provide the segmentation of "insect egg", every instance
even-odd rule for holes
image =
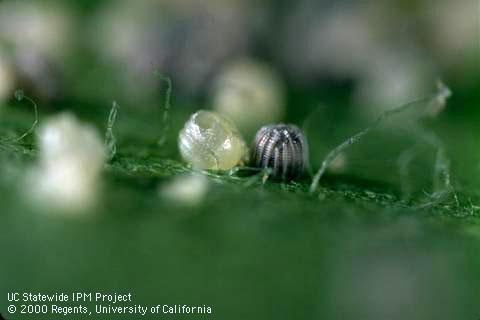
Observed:
[[[204,111],[199,111],[192,115],[180,132],[178,144],[181,155],[184,160],[199,169],[221,171],[226,171],[244,163],[248,159],[247,147],[238,130],[230,121],[214,112]]]
[[[284,94],[285,90],[281,77],[272,69],[268,65],[249,59],[242,59],[227,65],[219,74],[214,83],[212,95],[212,100],[213,108],[221,114],[228,116],[239,128],[241,132],[251,134],[255,133],[258,128],[269,123],[276,122],[283,118],[285,111],[285,98]]]
[[[29,194],[34,202],[53,209],[57,209],[61,212],[82,211],[91,207],[96,202],[100,184],[101,173],[105,162],[105,148],[95,129],[88,124],[84,124],[71,114],[67,113],[47,119],[37,132],[39,152],[39,161],[37,166],[33,167],[26,180],[27,188],[31,188]]]
[[[308,145],[304,134],[296,125],[277,124],[262,127],[257,133],[254,141],[253,158],[253,164],[257,167],[265,169],[271,169],[270,176],[275,179],[284,180],[291,180],[301,176],[308,166]]]

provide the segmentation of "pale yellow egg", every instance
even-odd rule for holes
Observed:
[[[247,159],[248,155],[248,150],[244,141],[234,124],[222,116],[216,113],[207,111],[199,111],[191,116],[180,133],[178,142],[179,146],[179,150],[183,159],[194,167],[203,170],[226,171],[244,163]]]

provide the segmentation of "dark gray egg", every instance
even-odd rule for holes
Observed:
[[[262,127],[257,133],[254,141],[253,154],[252,159],[255,167],[271,170],[270,177],[279,180],[288,181],[297,178],[303,174],[308,167],[308,145],[304,132],[295,125],[285,124],[276,124]]]

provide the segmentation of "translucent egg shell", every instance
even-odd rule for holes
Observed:
[[[199,111],[191,116],[180,133],[178,142],[181,155],[184,160],[192,165],[196,168],[204,170],[226,171],[247,161],[248,151],[245,143],[236,127],[230,121],[216,113],[207,111]]]

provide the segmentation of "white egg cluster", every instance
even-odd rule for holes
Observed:
[[[29,177],[29,185],[32,189],[31,193],[35,201],[45,205],[46,207],[61,210],[83,210],[93,206],[98,191],[99,177],[106,157],[104,145],[95,129],[78,121],[72,114],[65,113],[54,117],[46,121],[38,130],[39,163]]]
[[[260,127],[264,125],[277,122],[281,120],[285,113],[285,108],[284,85],[278,75],[268,66],[252,60],[242,60],[228,65],[218,77],[215,83],[213,93],[213,106],[216,111],[226,116],[238,126],[240,130],[249,133],[255,132]]]

